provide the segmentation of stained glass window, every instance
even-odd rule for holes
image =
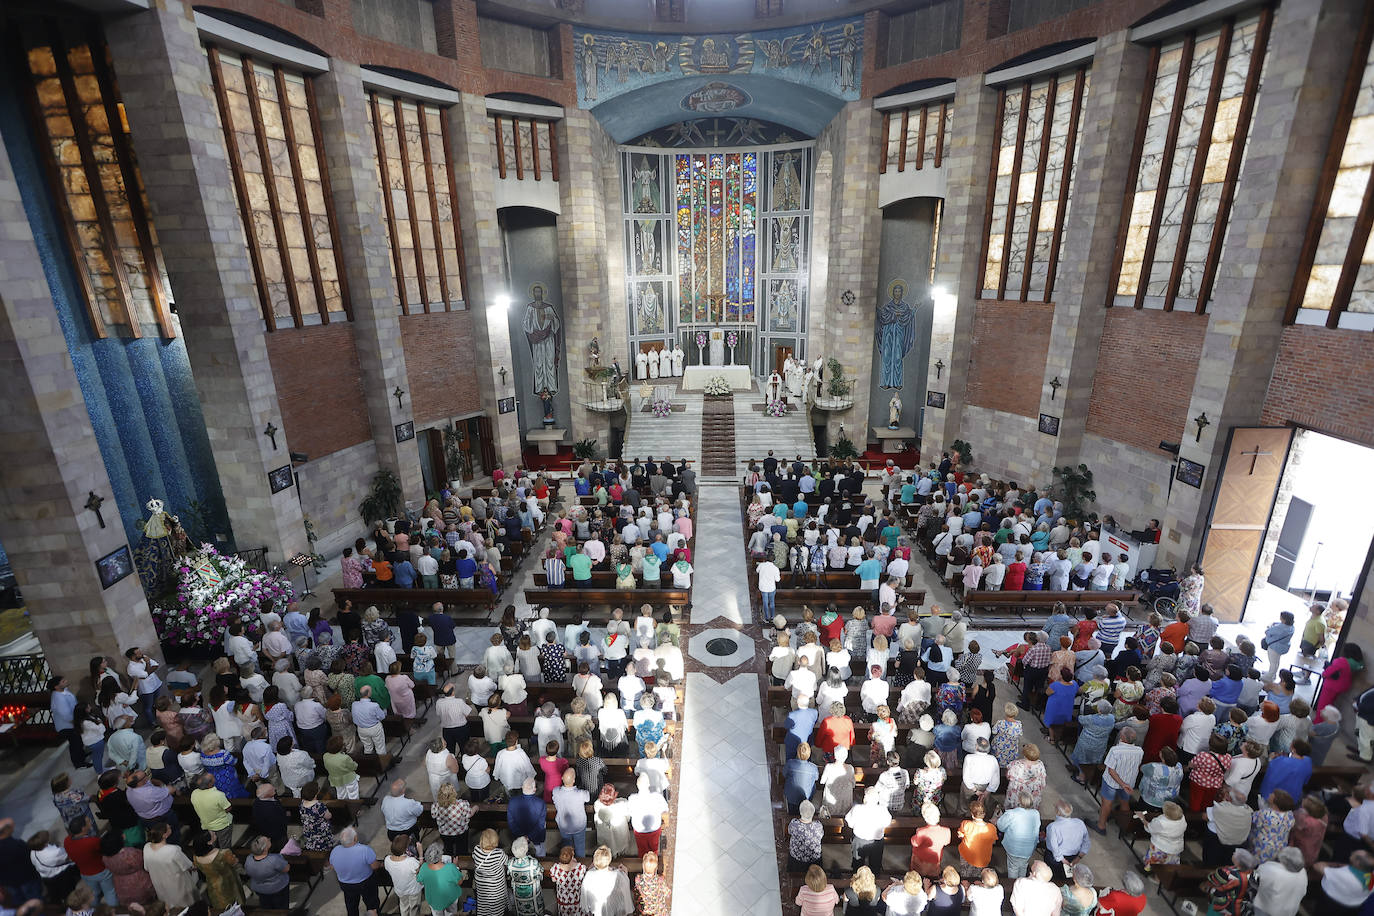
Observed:
[[[1333,327],[1343,326],[1343,313],[1374,314],[1374,238],[1369,211],[1361,221],[1361,210],[1374,196],[1374,9],[1366,9],[1366,21],[1358,39],[1347,80],[1346,97],[1352,101],[1338,116],[1337,129],[1333,131],[1325,175],[1331,176],[1319,192],[1287,316],[1290,323],[1299,317],[1299,309],[1310,310],[1304,320],[1314,318]]]
[[[447,155],[446,113],[435,106],[369,92],[367,110],[376,155],[377,177],[383,197],[383,215],[391,252],[392,273],[402,314],[462,309],[464,300],[461,229]]]
[[[282,324],[301,324],[330,321],[330,313],[349,313],[340,257],[333,236],[332,204],[315,121],[312,89],[306,77],[212,46],[208,50],[221,123],[229,145],[236,190],[264,317],[270,331]]]
[[[937,168],[942,166],[952,123],[953,102],[949,99],[884,111],[880,140],[881,146],[879,172],[884,173],[891,171],[903,172],[909,169]]]
[[[1000,91],[996,149],[988,186],[992,199],[985,228],[982,295],[988,298],[1009,298],[1025,301],[1032,296],[1050,301],[1066,217],[1071,202],[1074,164],[1089,81],[1086,67],[1007,86]]]
[[[1114,288],[1117,304],[1150,305],[1172,310],[1179,300],[1202,312],[1210,295],[1229,217],[1230,197],[1241,166],[1255,97],[1258,93],[1271,14],[1267,11],[1236,20],[1230,20],[1174,38],[1152,49],[1150,89],[1141,102],[1145,131],[1138,139],[1118,250]]]
[[[92,331],[99,338],[115,333],[136,337],[152,332],[168,338],[176,336],[170,316],[170,294],[145,193],[103,44],[65,41],[61,28],[54,23],[48,29],[37,29],[26,45],[36,125],[46,142],[53,194],[64,217],[64,228],[85,297]]]

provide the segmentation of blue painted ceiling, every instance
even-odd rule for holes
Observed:
[[[754,118],[782,124],[809,138],[817,136],[845,104],[845,100],[815,89],[782,79],[748,74],[723,76],[682,78],[651,84],[620,94],[590,109],[617,143],[623,143],[667,125],[702,117]],[[747,104],[718,111],[694,110],[684,105],[689,96],[712,83],[724,83],[743,92],[748,99]]]

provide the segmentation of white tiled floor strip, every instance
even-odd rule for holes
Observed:
[[[739,487],[724,485],[700,485],[698,491],[695,572],[693,586],[691,624],[705,624],[719,616],[738,624],[749,624],[752,620],[744,558],[744,548],[738,502]]]

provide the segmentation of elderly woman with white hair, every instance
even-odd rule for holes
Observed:
[[[592,860],[592,867],[583,879],[580,902],[581,910],[589,916],[629,916],[635,910],[628,877],[622,868],[611,869],[612,853],[608,847],[602,846],[595,850]]]
[[[1139,872],[1130,869],[1122,875],[1120,888],[1108,891],[1098,896],[1098,911],[1103,913],[1136,914],[1143,912],[1147,901],[1145,880]]]
[[[1240,901],[1252,898],[1254,891],[1253,883],[1259,862],[1254,854],[1244,849],[1236,849],[1233,854],[1230,865],[1220,867],[1210,874],[1202,886],[1209,894],[1211,908],[1209,912],[1220,913],[1236,912]]]
[[[1087,865],[1080,863],[1072,867],[1072,882],[1064,885],[1061,890],[1062,898],[1060,916],[1089,916],[1098,908],[1098,896],[1093,884],[1093,874]]]
[[[1260,864],[1254,873],[1258,888],[1253,899],[1254,912],[1263,916],[1296,916],[1308,888],[1308,875],[1303,854],[1297,847],[1287,846],[1278,853],[1277,859]]]
[[[799,817],[791,820],[787,827],[789,871],[803,871],[812,864],[820,864],[822,849],[823,827],[815,818],[815,805],[809,800],[803,800],[799,807]]]
[[[1077,718],[1080,728],[1079,735],[1069,759],[1075,768],[1074,781],[1081,785],[1085,784],[1083,767],[1103,763],[1116,722],[1112,704],[1103,698],[1097,701],[1094,714],[1082,714]]]
[[[530,844],[526,837],[516,837],[512,844],[511,857],[507,864],[507,875],[510,882],[511,894],[515,907],[515,916],[543,916],[545,911],[544,906],[542,884],[544,871],[538,859],[530,855]]]

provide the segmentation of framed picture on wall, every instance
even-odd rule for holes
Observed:
[[[1179,457],[1176,475],[1176,479],[1196,488],[1200,488],[1205,471],[1205,465]]]
[[[396,442],[399,443],[411,440],[415,438],[414,420],[398,424],[394,427]]]
[[[288,465],[270,471],[268,475],[271,492],[276,493],[291,487],[294,482],[292,466]]]
[[[1039,432],[1057,437],[1059,432],[1060,424],[1060,418],[1053,415],[1039,414]]]
[[[516,399],[512,397],[498,399],[498,410],[499,414],[506,414],[515,412],[516,408]]]
[[[117,582],[126,577],[133,571],[133,564],[130,550],[127,544],[98,559],[95,564],[103,589],[107,589]]]
[[[926,406],[934,408],[945,409],[946,396],[944,392],[934,391],[928,391],[927,395]]]

